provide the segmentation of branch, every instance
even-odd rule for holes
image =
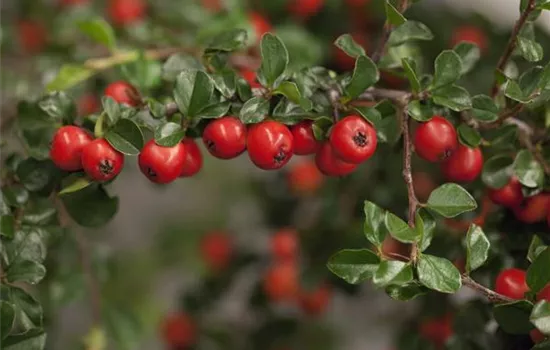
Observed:
[[[462,275],[461,278],[463,285],[468,287],[485,296],[490,302],[497,303],[505,303],[514,301],[514,300],[506,296],[500,294],[480,284],[467,275]]]
[[[382,34],[379,40],[378,46],[372,55],[372,59],[376,64],[380,60],[385,50],[386,45],[391,33],[393,27],[390,22],[386,19],[383,29]],[[398,12],[402,13],[407,9],[408,5],[408,0],[400,0],[398,8]]]
[[[96,71],[108,69],[114,66],[135,61],[140,57],[140,52],[137,50],[130,51],[118,52],[113,55],[108,57],[87,59],[84,63],[85,67]],[[196,50],[178,47],[172,47],[170,48],[154,49],[146,50],[144,54],[145,58],[153,60],[165,58],[180,52],[197,53]]]
[[[546,160],[541,152],[533,143],[529,134],[524,131],[520,129],[520,135],[519,137],[520,143],[532,153],[534,157],[539,163],[542,167],[545,173],[550,177],[550,164]]]
[[[524,26],[531,12],[535,10],[535,0],[527,0],[529,1],[525,9],[518,20],[517,20],[512,32],[511,36],[505,49],[497,64],[497,71],[503,71],[511,56],[517,44],[517,38],[520,32]],[[499,88],[498,82],[495,79],[491,92],[491,96],[495,97],[498,92]]]

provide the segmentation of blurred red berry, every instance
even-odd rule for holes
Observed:
[[[289,12],[299,17],[306,18],[310,17],[314,15],[320,11],[324,4],[324,0],[290,0],[288,4]]]
[[[298,235],[295,229],[286,228],[278,231],[273,235],[271,237],[271,249],[273,257],[278,261],[284,262],[293,261],[296,259],[298,252]]]
[[[196,326],[192,319],[187,315],[182,313],[169,315],[162,321],[161,330],[164,343],[171,348],[186,348],[193,345],[196,341],[197,331]]]
[[[252,12],[250,13],[249,14],[249,19],[255,35],[256,36],[256,40],[259,42],[262,37],[265,33],[270,32],[272,31],[272,27],[271,25],[265,16],[257,12]]]
[[[309,159],[305,159],[291,165],[288,175],[288,181],[291,192],[297,195],[310,195],[315,193],[321,186],[323,182],[323,175],[313,160]]]
[[[548,208],[550,205],[550,194],[546,193],[541,193],[534,196],[527,198],[522,204],[522,205],[515,208],[514,211],[516,218],[522,222],[531,224],[543,221],[547,218]]]
[[[442,349],[447,341],[453,334],[452,315],[448,314],[443,317],[439,318],[435,318],[422,321],[420,325],[419,331],[422,336],[426,339],[431,341],[437,349]]]
[[[42,51],[46,45],[48,39],[47,36],[47,30],[42,23],[30,20],[21,20],[17,22],[17,32],[19,43],[21,47],[24,52],[30,54],[34,54],[38,53]]]
[[[147,8],[147,4],[145,0],[108,0],[107,9],[108,15],[115,25],[123,26],[133,24],[140,21],[145,17]]]
[[[299,296],[299,304],[302,310],[307,314],[313,316],[317,316],[321,314],[325,311],[329,304],[332,296],[332,290],[330,286],[326,284],[324,284],[319,287],[313,291],[302,291]]]
[[[495,285],[495,291],[500,294],[516,300],[524,299],[524,294],[529,291],[526,281],[526,272],[520,269],[515,268],[506,269],[501,271],[497,277]]]
[[[124,81],[117,81],[108,85],[105,90],[104,95],[110,97],[118,103],[123,104],[134,107],[141,104],[141,97],[139,91],[132,85]]]
[[[95,95],[89,93],[81,96],[78,100],[77,107],[78,105],[78,111],[79,115],[85,116],[88,115],[98,112],[100,109],[100,103],[98,99]]]
[[[202,239],[200,244],[200,248],[203,259],[208,267],[210,269],[214,271],[220,271],[226,268],[230,263],[233,253],[233,246],[231,238],[226,232],[220,231],[214,231],[205,235]]]
[[[479,47],[481,52],[485,51],[487,47],[487,37],[485,33],[479,28],[471,25],[464,25],[455,29],[452,36],[451,41],[451,46],[453,47],[461,42],[467,42],[475,44]]]
[[[252,88],[260,88],[263,86],[258,82],[256,72],[252,70],[251,70],[244,69],[240,71],[241,75],[247,82],[250,86]]]
[[[264,276],[263,285],[263,290],[272,302],[292,301],[296,299],[299,290],[298,281],[298,273],[296,264],[293,262],[285,262],[283,263],[279,262],[270,267]]]

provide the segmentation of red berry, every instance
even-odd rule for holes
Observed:
[[[525,223],[534,223],[543,221],[547,217],[548,208],[550,205],[550,194],[546,193],[542,193],[536,195],[532,197],[527,198],[521,206],[515,208],[514,212],[517,219]]]
[[[537,301],[544,300],[550,302],[550,284],[547,284],[537,295]]]
[[[344,118],[336,123],[331,130],[330,139],[330,143],[335,154],[344,161],[350,163],[358,164],[369,159],[375,152],[377,144],[376,130],[363,118],[355,115],[351,115]]]
[[[485,34],[481,29],[474,26],[468,25],[464,25],[455,29],[451,41],[451,45],[453,47],[461,42],[469,42],[475,44],[479,47],[482,52],[486,50],[487,46],[487,38]]]
[[[536,344],[540,343],[544,341],[546,337],[542,332],[535,328],[536,329],[531,330],[529,334],[532,341]]]
[[[81,157],[83,169],[89,177],[95,181],[104,182],[112,179],[120,173],[124,164],[124,155],[115,149],[104,139],[100,138],[91,142],[83,148]]]
[[[340,70],[350,71],[354,69],[356,59],[347,55],[346,53],[339,48],[333,45],[333,56],[335,63]],[[366,38],[363,34],[357,33],[352,33],[352,38],[361,46],[368,52],[368,42]]]
[[[522,203],[523,199],[522,187],[520,182],[516,177],[512,177],[508,183],[504,187],[497,189],[489,189],[488,194],[491,200],[496,204],[502,205],[509,208],[513,208],[517,207]]]
[[[453,125],[447,120],[440,116],[435,116],[430,120],[420,124],[417,128],[414,135],[414,144],[416,153],[421,157],[431,162],[435,162],[446,159],[455,151],[458,146],[457,134]]]
[[[193,138],[186,138],[181,142],[184,144],[186,152],[185,160],[183,169],[180,177],[190,177],[194,175],[199,172],[202,166],[202,155],[199,148]]]
[[[323,6],[323,0],[291,0],[289,3],[289,12],[290,12],[299,17],[306,18],[314,15],[320,11]]]
[[[29,20],[22,20],[17,23],[17,32],[20,45],[24,52],[31,54],[35,54],[43,50],[47,42],[47,31],[42,23]]]
[[[259,88],[263,86],[258,82],[256,71],[244,69],[240,72],[242,77],[246,80],[251,87],[252,88]]]
[[[323,313],[326,309],[329,303],[332,296],[332,290],[329,285],[322,285],[315,290],[310,292],[306,291],[302,291],[299,296],[299,304],[303,311],[309,315],[313,316],[317,316]]]
[[[329,142],[324,142],[319,150],[316,155],[315,160],[317,166],[322,173],[328,176],[344,176],[349,174],[355,170],[358,164],[349,163],[345,162],[335,155],[331,145]]]
[[[54,164],[59,168],[66,171],[76,171],[82,169],[82,165],[81,156],[83,148],[91,142],[92,138],[81,128],[74,126],[64,126],[57,130],[52,140],[50,152],[50,157]]]
[[[151,140],[146,143],[138,157],[138,162],[141,172],[151,181],[157,183],[168,183],[173,181],[181,175],[186,159],[186,150],[184,144],[180,142],[176,146],[170,147],[164,147],[156,144],[154,140]]]
[[[275,121],[268,120],[252,125],[248,131],[247,140],[247,146],[249,157],[256,166],[262,169],[267,170],[279,169],[289,161],[293,154],[293,137],[291,132],[285,125]]]
[[[460,144],[450,157],[445,160],[441,165],[441,170],[444,176],[448,181],[461,182],[472,182],[478,177],[482,170],[483,166],[483,155],[479,147],[471,148]]]
[[[450,315],[443,316],[445,317],[425,320],[420,324],[419,333],[425,338],[429,340],[438,348],[442,348],[448,339],[453,335],[452,320],[452,316]]]
[[[168,316],[163,322],[161,329],[164,342],[171,348],[187,348],[195,343],[197,330],[195,325],[191,318],[185,314],[179,313]]]
[[[263,289],[267,296],[274,302],[287,301],[295,300],[299,289],[298,286],[298,274],[296,265],[292,262],[286,262],[284,263],[279,263],[274,265],[266,272],[263,283]]]
[[[229,159],[234,158],[241,154],[246,148],[246,128],[242,122],[237,118],[232,116],[228,116],[211,121],[204,130],[203,135],[203,141],[209,152],[215,157],[223,159]]]
[[[407,86],[408,84],[408,80],[400,76],[389,71],[380,70],[380,80],[387,86],[391,88],[397,89],[401,89]]]
[[[288,174],[288,181],[290,189],[294,194],[301,195],[307,195],[315,193],[320,187],[323,181],[323,176],[314,161],[308,159],[294,164],[293,163]]]
[[[294,153],[297,155],[305,155],[314,154],[318,150],[320,146],[320,142],[316,140],[312,129],[313,121],[311,120],[304,120],[290,127],[290,130],[293,136],[294,144]]]
[[[141,104],[141,97],[139,91],[135,87],[128,83],[124,81],[117,81],[108,85],[104,92],[105,96],[109,96],[118,103],[126,104],[130,106],[137,106]]]
[[[524,294],[530,290],[526,283],[526,272],[520,269],[515,268],[505,269],[506,270],[501,271],[497,277],[495,285],[495,291],[500,294],[516,300],[524,299]]]
[[[259,42],[264,34],[272,31],[272,29],[271,25],[267,19],[261,14],[257,12],[251,12],[249,15],[249,19],[255,35],[256,35],[256,40]]]
[[[224,231],[213,231],[204,236],[201,241],[200,248],[202,256],[207,266],[214,271],[220,271],[227,267],[233,255],[233,247],[231,239]]]
[[[282,229],[275,233],[271,238],[271,248],[272,254],[276,260],[283,262],[287,261],[293,261],[297,257],[298,251],[298,237],[297,232],[293,229],[286,228],[288,229]]]
[[[139,21],[145,16],[147,7],[145,0],[108,0],[108,5],[107,11],[110,18],[114,24],[121,26],[127,25],[135,23]]]
[[[97,98],[92,94],[85,94],[80,97],[78,101],[78,107],[79,115],[83,115],[83,116],[92,114],[98,112],[100,109],[100,104]]]

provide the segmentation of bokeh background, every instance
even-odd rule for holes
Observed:
[[[141,174],[134,159],[128,159],[124,171],[109,187],[110,194],[119,196],[120,210],[110,224],[98,230],[82,229],[92,245],[94,267],[101,283],[102,299],[108,309],[107,322],[112,324],[109,336],[116,341],[109,344],[111,349],[163,349],[158,326],[166,315],[189,305],[188,295],[199,288],[201,296],[213,286],[200,289],[209,274],[198,248],[201,237],[213,230],[224,230],[232,237],[237,253],[253,257],[253,262],[238,271],[200,314],[200,325],[206,335],[201,336],[200,349],[240,349],[252,332],[268,316],[250,307],[250,301],[269,262],[270,236],[281,227],[294,227],[301,234],[304,273],[332,280],[324,264],[330,253],[342,247],[361,246],[361,203],[364,198],[377,198],[382,206],[401,208],[406,194],[400,179],[400,158],[397,152],[393,160],[374,158],[348,179],[323,179],[323,185],[315,194],[304,196],[293,192],[288,182],[289,174],[303,159],[294,158],[285,169],[277,172],[265,172],[254,167],[246,155],[227,162],[205,155],[203,168],[197,176],[163,187],[152,185]],[[246,25],[246,13],[253,10],[265,15],[289,48],[294,65],[324,65],[340,71],[334,56],[333,39],[345,32],[357,33],[364,38],[368,52],[376,45],[376,36],[383,23],[382,1],[370,0],[352,10],[345,0],[326,0],[320,12],[308,18],[300,18],[289,13],[286,0],[227,0],[225,5],[231,14],[210,12],[199,0],[149,0],[149,16],[129,27],[116,29],[121,43],[129,48],[142,48],[185,45],[209,30],[215,31],[227,21],[237,25]],[[105,51],[80,37],[74,27],[76,19],[104,15],[106,2],[93,0],[78,6],[61,6],[57,0],[1,0],[2,29],[1,110],[3,121],[14,115],[16,101],[40,96],[63,62],[80,62],[88,58],[106,55]],[[298,330],[289,340],[294,349],[389,350],[401,327],[407,327],[425,300],[408,303],[394,301],[368,284],[352,289],[335,280],[336,288],[326,311],[320,317],[309,317],[291,305],[271,305],[268,314],[284,320],[291,319]],[[518,0],[424,0],[412,8],[408,17],[419,18],[431,28],[437,38],[428,45],[409,48],[412,56],[416,50],[427,50],[432,58],[442,49],[450,47],[454,31],[462,25],[472,25],[486,35],[486,49],[477,74],[468,78],[467,87],[487,92],[491,73],[518,14]],[[83,275],[79,271],[77,251],[69,248],[74,242],[68,239],[57,255],[43,294],[48,309],[49,349],[72,349],[89,331],[91,320]],[[120,69],[113,69],[71,89],[70,94],[76,99],[89,94],[99,98],[106,83],[124,77]],[[39,51],[29,52],[24,49],[19,24],[23,19],[41,23],[48,44]],[[550,47],[550,11],[538,19],[537,35],[545,48]],[[4,152],[18,147],[15,136],[3,132]],[[449,302],[431,298],[431,303],[442,308]],[[469,298],[469,291],[463,291],[453,298],[460,300]],[[439,179],[435,175],[430,178],[436,184]],[[282,331],[281,344],[287,339]]]

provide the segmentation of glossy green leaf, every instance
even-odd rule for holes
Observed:
[[[508,80],[504,85],[503,87],[505,96],[513,100],[523,103],[528,103],[531,99],[530,97],[525,95],[518,83],[513,80]]]
[[[480,267],[485,263],[487,259],[490,246],[490,242],[483,231],[482,228],[474,224],[469,227],[466,237],[466,249],[467,253],[466,264],[466,270],[468,273]]]
[[[361,116],[369,122],[374,126],[376,126],[380,123],[381,119],[381,117],[380,113],[377,109],[373,107],[361,106],[353,106],[354,110]]]
[[[262,38],[260,45],[262,61],[260,69],[258,73],[258,77],[264,86],[273,87],[278,78],[285,72],[289,62],[289,54],[284,44],[277,36],[267,32]]]
[[[66,90],[85,80],[86,80],[96,73],[92,70],[81,65],[73,64],[64,64],[60,69],[57,75],[53,80],[48,83],[46,87],[48,91]]]
[[[482,140],[481,136],[477,130],[465,124],[460,124],[457,129],[460,141],[467,146],[471,148],[475,148],[480,145]]]
[[[513,164],[514,160],[510,157],[506,155],[498,155],[491,158],[486,161],[483,167],[482,174],[482,181],[488,186],[496,189],[504,187],[510,180],[513,173]]]
[[[211,77],[215,87],[224,97],[230,99],[235,95],[236,91],[236,83],[237,77],[235,73],[231,70],[227,69],[217,74],[212,74]]]
[[[7,298],[15,307],[15,326],[18,330],[23,332],[36,327],[41,327],[43,324],[43,310],[39,302],[24,290],[22,288],[11,286],[9,289],[9,296],[2,296],[3,298]],[[2,343],[3,347],[7,345],[8,341],[7,339]]]
[[[154,135],[155,143],[161,146],[166,147],[173,147],[182,141],[185,136],[185,132],[179,124],[171,122],[161,125],[155,129]]]
[[[422,254],[419,258],[417,268],[418,278],[423,285],[431,289],[444,293],[455,293],[461,286],[461,278],[460,273],[456,267],[454,266],[452,262],[446,259],[426,254]]]
[[[13,237],[15,233],[15,219],[13,215],[2,215],[0,218],[0,235],[9,239],[13,238]]]
[[[167,59],[162,68],[162,79],[172,82],[176,81],[177,77],[184,70],[202,70],[203,68],[199,61],[193,56],[180,53],[171,56]]]
[[[531,263],[534,262],[537,257],[548,247],[541,238],[537,235],[533,235],[533,236],[530,243],[527,254],[527,258]]]
[[[44,277],[46,273],[45,267],[41,264],[35,261],[25,260],[21,260],[11,264],[6,272],[6,278],[10,283],[19,282],[23,282],[31,284],[35,284],[41,281]]]
[[[62,195],[74,192],[76,192],[85,188],[93,183],[85,176],[76,174],[73,174],[63,179],[61,191],[57,194]]]
[[[39,328],[33,328],[24,333],[8,336],[3,343],[3,349],[8,350],[43,350],[46,345],[46,334],[43,329]]]
[[[543,49],[541,45],[535,41],[518,35],[517,41],[517,45],[518,49],[521,54],[527,61],[531,62],[535,62],[540,61],[543,57]]]
[[[363,47],[354,41],[353,37],[349,34],[343,34],[337,38],[334,44],[348,55],[351,57],[356,58],[360,56],[366,56],[366,53]]]
[[[247,43],[248,38],[247,31],[243,29],[233,29],[226,31],[222,32],[211,39],[210,43],[207,46],[207,51],[224,51],[229,52],[238,50],[245,47]]]
[[[417,93],[420,92],[421,88],[417,73],[416,63],[413,58],[407,57],[405,57],[401,59],[402,66],[406,75],[408,79],[413,92]]]
[[[461,87],[456,85],[448,85],[437,89],[432,92],[432,96],[434,103],[448,108],[452,110],[457,112],[472,108],[472,102],[468,91]]]
[[[39,262],[43,262],[46,257],[47,251],[47,232],[41,230],[35,226],[25,226],[17,229],[10,245],[5,245],[5,260],[8,265],[16,264],[21,261],[26,260]]]
[[[430,195],[427,204],[428,208],[447,218],[452,218],[462,213],[474,210],[477,208],[477,204],[474,198],[462,187],[457,184],[451,183],[446,183],[435,189]]]
[[[550,336],[550,302],[546,300],[540,300],[534,307],[531,313],[530,318],[531,323],[535,325],[544,335]]]
[[[166,114],[166,106],[162,103],[153,99],[148,99],[147,103],[150,113],[153,117],[154,118],[159,119],[163,118]]]
[[[460,73],[463,75],[471,71],[480,58],[481,54],[479,47],[475,44],[468,42],[460,42],[452,49],[457,53],[461,60],[462,64],[462,69]]]
[[[232,104],[228,101],[224,102],[214,104],[207,106],[198,113],[198,118],[205,119],[216,119],[225,116],[227,116],[230,108]]]
[[[300,92],[296,83],[287,81],[283,81],[274,91],[275,94],[280,94],[286,97],[292,102],[298,105],[301,105],[304,110],[311,110],[312,106],[310,101],[302,97]]]
[[[529,267],[527,271],[527,275],[526,280],[527,284],[532,292],[537,293],[548,284],[550,283],[550,248],[547,247],[544,251],[541,252]]]
[[[10,206],[17,207],[21,207],[26,204],[29,198],[29,193],[23,186],[19,185],[13,185],[11,186],[4,186],[2,189],[2,193],[4,202]]]
[[[89,227],[96,227],[103,226],[113,218],[117,211],[119,202],[118,197],[110,197],[103,187],[95,185],[89,186],[80,191],[67,194],[62,197],[62,200],[68,213],[75,222],[82,226]]]
[[[242,122],[246,124],[257,123],[261,121],[266,118],[269,112],[269,101],[264,98],[265,97],[254,97],[246,102],[243,106],[240,111],[240,118]]]
[[[356,60],[355,67],[351,79],[349,83],[345,88],[347,96],[351,99],[355,99],[369,87],[376,83],[379,79],[379,72],[376,66],[372,60],[366,56],[359,56]]]
[[[404,221],[397,216],[390,212],[386,212],[385,219],[385,224],[388,231],[394,238],[401,242],[408,243],[415,242],[418,238],[417,232],[413,229]]]
[[[120,119],[121,115],[121,110],[120,106],[112,97],[108,96],[104,96],[103,95],[102,100],[103,112],[104,110],[106,116],[109,123],[109,125],[113,125]],[[97,123],[101,122],[99,119]]]
[[[327,264],[328,269],[337,276],[343,279],[350,284],[358,284],[366,280],[371,278],[376,271],[380,262],[379,257],[373,252],[367,249],[359,249],[355,250],[351,249],[346,249],[338,252],[331,256]]]
[[[205,72],[198,70],[185,69],[177,76],[174,92],[174,98],[179,109],[186,118],[192,118],[196,116],[199,111],[209,104],[214,90],[214,85],[211,79]]]
[[[517,153],[516,157],[514,161],[513,166],[514,173],[522,185],[531,188],[538,188],[543,186],[544,180],[544,171],[542,167],[539,162],[535,159],[529,150],[524,149]]]
[[[380,264],[373,277],[373,283],[378,286],[384,287],[390,285],[404,285],[408,283],[413,280],[413,270],[411,264],[400,261],[394,260],[382,260]]]
[[[385,222],[385,211],[374,203],[369,201],[364,201],[364,208],[365,220],[364,222],[363,231],[367,239],[373,244],[379,247],[381,245],[388,233],[386,229]]]
[[[427,290],[417,283],[413,282],[405,285],[400,286],[396,285],[391,285],[385,288],[386,293],[393,299],[401,301],[407,301],[412,300],[416,298],[425,294]]]
[[[144,143],[143,135],[140,129],[135,122],[129,119],[120,119],[113,128],[108,131],[105,135],[105,139],[116,149],[120,152],[126,155],[138,155],[143,147]]]
[[[422,101],[416,100],[412,100],[407,106],[407,111],[410,116],[414,119],[418,121],[423,122],[430,120],[434,115],[434,111],[433,106]]]
[[[455,51],[451,50],[445,50],[436,57],[435,63],[435,68],[434,79],[432,83],[432,89],[436,89],[453,83],[457,81],[460,77],[462,69],[462,64],[461,60],[459,56]]]
[[[393,30],[389,38],[388,43],[391,46],[397,46],[402,44],[408,41],[417,40],[432,40],[434,36],[428,27],[422,23],[414,21],[408,20]]]
[[[525,300],[521,300],[508,303],[496,305],[493,309],[493,314],[495,319],[501,328],[506,332],[512,334],[527,334],[530,330],[534,328],[530,321],[530,315],[533,305],[529,302]]]
[[[159,86],[162,82],[162,72],[163,66],[159,61],[147,58],[144,51],[140,50],[137,59],[121,66],[121,70],[126,80],[140,89],[145,90],[149,90]]]
[[[20,183],[25,186],[26,189],[32,192],[49,192],[53,189],[55,180],[60,177],[60,172],[50,160],[40,161],[32,158],[28,158],[19,163],[16,173]]]
[[[90,39],[99,44],[106,46],[109,50],[114,51],[116,48],[116,41],[115,34],[113,29],[108,22],[101,18],[96,18],[78,22],[77,26],[81,32],[87,35]]]
[[[63,121],[67,124],[72,124],[77,115],[77,111],[76,106],[72,99],[64,92],[54,91],[40,99],[38,103],[39,107],[46,113],[56,121],[59,122]]]
[[[0,341],[3,341],[8,335],[12,329],[14,324],[15,312],[14,305],[6,301],[0,300],[0,319],[2,320],[0,323]]]
[[[406,22],[407,20],[389,1],[385,1],[385,8],[386,18],[387,22],[395,26],[398,26]]]
[[[430,245],[434,235],[436,226],[436,222],[434,218],[426,209],[422,208],[417,211],[415,218],[415,230],[419,238],[417,239],[418,247],[421,252],[427,249]]]
[[[477,95],[472,98],[472,116],[477,120],[483,122],[495,122],[498,118],[499,109],[495,103],[494,103],[493,99],[486,95]]]

